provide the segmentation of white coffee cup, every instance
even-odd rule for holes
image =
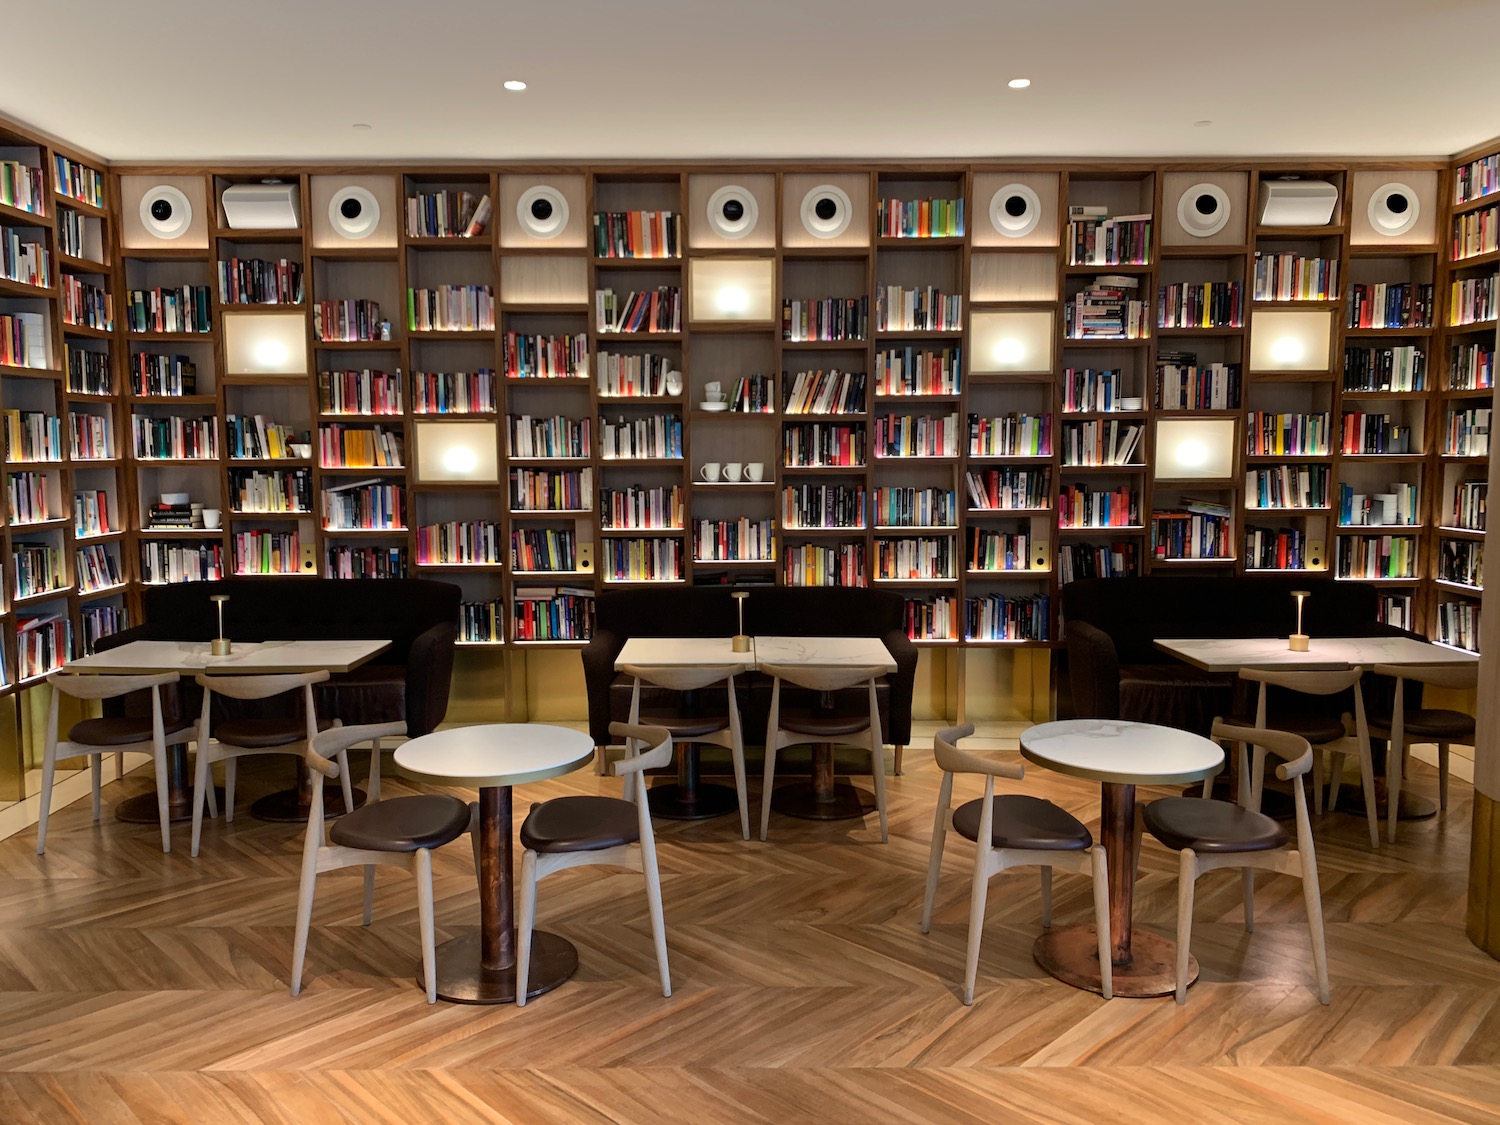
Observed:
[[[761,462],[750,462],[745,465],[745,476],[748,481],[753,482],[762,482],[764,475],[764,464]]]
[[[706,401],[717,402],[723,401],[725,396],[720,382],[716,381],[712,381],[705,384],[704,392]]]
[[[725,464],[723,470],[723,476],[726,481],[737,482],[741,479],[743,467],[741,462],[731,462]]]
[[[668,370],[664,377],[664,384],[666,393],[670,395],[677,395],[681,393],[683,389],[683,379],[682,372],[675,370]]]
[[[717,462],[708,462],[703,465],[700,470],[700,474],[703,480],[709,482],[719,481],[721,464]]]
[[[208,529],[216,529],[221,526],[222,510],[206,508],[203,511],[203,519],[204,527]]]

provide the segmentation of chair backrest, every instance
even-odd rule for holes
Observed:
[[[1473,689],[1477,687],[1479,667],[1478,661],[1456,665],[1417,665],[1383,664],[1374,666],[1371,670],[1374,674],[1387,676],[1403,680],[1409,680],[1457,690]]]
[[[880,666],[865,666],[798,664],[790,665],[762,663],[759,667],[763,673],[803,688],[821,691],[833,691],[873,681],[885,673],[885,669]]]
[[[47,676],[48,682],[58,691],[76,698],[91,699],[102,699],[115,698],[135,691],[156,688],[178,682],[181,674],[174,672],[134,675],[82,674],[59,671]]]
[[[1267,685],[1283,687],[1304,694],[1325,696],[1339,693],[1358,684],[1362,675],[1362,669],[1318,670],[1244,668],[1238,673],[1242,679]]]
[[[1216,741],[1257,745],[1283,759],[1283,764],[1277,767],[1277,776],[1285,781],[1306,774],[1312,765],[1312,748],[1306,739],[1293,733],[1228,723],[1220,719],[1214,719],[1211,737]]]
[[[730,679],[745,669],[741,664],[723,664],[719,665],[678,665],[645,667],[633,665],[622,665],[619,671],[645,683],[671,690],[684,691],[696,690],[706,686]]]
[[[956,744],[959,739],[973,735],[975,728],[973,723],[940,730],[934,737],[934,758],[940,769],[947,773],[970,773],[1019,779],[1024,777],[1024,766],[1019,763],[1010,763],[988,758],[984,758],[958,748]]]
[[[244,700],[264,699],[328,680],[331,674],[325,669],[300,673],[289,673],[262,675],[213,674],[200,674],[195,677],[195,682],[209,691],[232,698]]]

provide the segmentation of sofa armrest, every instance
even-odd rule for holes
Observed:
[[[1118,656],[1114,641],[1106,632],[1086,622],[1075,620],[1067,624],[1065,638],[1075,715],[1080,718],[1118,719],[1120,712],[1120,676]]]
[[[416,637],[410,648],[406,664],[406,712],[409,737],[415,737],[432,732],[445,716],[449,700],[455,652],[455,625],[449,621],[430,627]]]
[[[151,622],[125,629],[98,639],[95,644],[95,651],[101,651],[113,649],[134,641],[143,640],[159,639],[160,631]]]
[[[612,630],[598,627],[581,651],[587,698],[590,734],[597,746],[611,745],[610,723],[611,717],[609,689],[615,675],[614,664],[624,646],[626,638]]]
[[[890,687],[887,716],[889,729],[882,733],[886,744],[902,746],[910,743],[915,676],[918,659],[917,647],[900,627],[884,631],[880,638],[897,664],[897,670],[886,677]]]

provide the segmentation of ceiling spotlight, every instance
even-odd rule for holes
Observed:
[[[503,83],[504,89],[515,92],[523,91],[527,88],[527,84],[523,81],[517,80],[508,80]]]
[[[1008,86],[1013,89],[1022,89],[1031,86],[1031,80],[1027,78],[1015,78],[1008,81]]]

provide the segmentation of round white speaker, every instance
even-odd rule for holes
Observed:
[[[810,189],[803,198],[800,209],[800,217],[805,230],[817,238],[824,239],[836,238],[847,230],[852,218],[852,205],[848,194],[837,185],[823,184]]]
[[[148,190],[142,197],[139,210],[141,220],[146,229],[155,236],[164,240],[176,239],[188,231],[192,218],[192,207],[186,195],[176,187],[168,185],[156,185]]]
[[[996,231],[1004,237],[1019,238],[1031,233],[1038,224],[1041,212],[1041,203],[1037,194],[1031,187],[1018,183],[1011,183],[1000,188],[992,196],[989,207],[990,222]]]
[[[707,204],[707,218],[711,229],[720,236],[727,239],[740,239],[752,233],[758,221],[758,205],[752,193],[741,185],[727,185],[716,190],[710,197]]]
[[[328,209],[329,220],[334,229],[345,238],[352,240],[361,240],[372,234],[378,226],[380,215],[379,201],[370,191],[363,187],[351,185],[339,189],[331,198]]]
[[[1209,183],[1198,183],[1184,190],[1177,202],[1177,218],[1183,230],[1192,237],[1205,238],[1217,233],[1226,226],[1231,215],[1231,204],[1227,194],[1220,186]]]
[[[566,199],[558,189],[549,185],[538,185],[523,192],[517,202],[516,212],[518,221],[525,232],[531,236],[540,239],[551,239],[563,232],[569,222],[569,208]]]
[[[1389,237],[1399,236],[1411,230],[1419,219],[1420,207],[1417,192],[1408,185],[1398,182],[1391,182],[1380,186],[1371,195],[1367,210],[1369,221],[1376,232]]]

